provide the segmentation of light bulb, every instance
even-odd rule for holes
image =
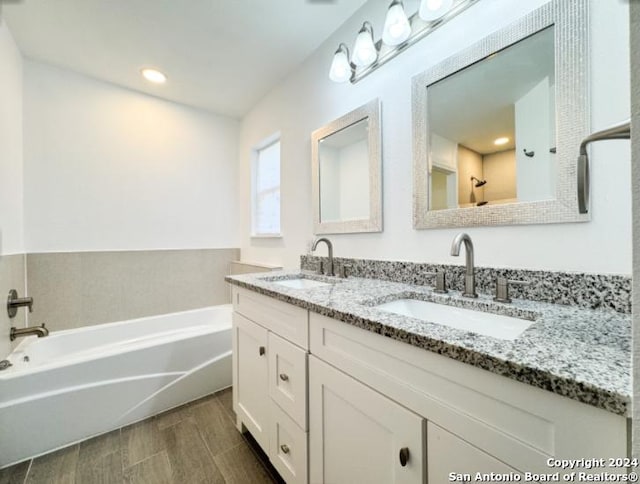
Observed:
[[[368,22],[365,22],[359,32],[354,45],[352,61],[356,65],[362,67],[368,66],[374,63],[377,58],[377,50],[373,41],[373,30],[371,26]]]
[[[453,5],[453,0],[422,0],[420,6],[419,10],[419,14],[420,18],[426,21],[432,21],[437,19],[441,17],[449,11]]]
[[[410,23],[404,10],[402,2],[399,0],[394,0],[389,7],[385,21],[382,39],[385,44],[392,46],[398,45],[407,40],[411,33]]]
[[[494,140],[494,144],[498,146],[506,144],[511,140],[507,137],[500,137]]]
[[[330,79],[335,82],[345,82],[349,80],[352,73],[348,58],[348,49],[344,44],[340,44],[334,55],[331,66],[329,76]]]
[[[155,69],[147,68],[143,68],[141,72],[144,78],[150,82],[158,84],[162,84],[166,82],[167,78],[165,74]]]

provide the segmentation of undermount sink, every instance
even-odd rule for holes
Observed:
[[[527,320],[485,312],[467,309],[415,299],[400,299],[374,306],[378,309],[388,312],[398,314],[479,334],[505,340],[515,340],[534,322]]]
[[[290,288],[297,289],[307,289],[320,287],[332,285],[330,283],[304,278],[297,278],[295,279],[290,279],[271,281],[276,284]]]
[[[303,273],[292,273],[294,274],[264,277],[260,280],[289,288],[296,289],[309,289],[330,286],[338,282],[321,275],[315,275]]]

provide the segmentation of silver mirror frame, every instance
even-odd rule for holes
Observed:
[[[377,98],[316,130],[312,134],[312,189],[314,221],[314,234],[333,234],[350,233],[381,232],[383,228],[382,217],[382,172],[380,102]],[[352,220],[340,222],[322,222],[320,215],[320,183],[319,144],[320,140],[367,118],[369,122],[368,131],[369,155],[369,192],[370,218],[361,220]]]
[[[589,0],[553,0],[514,23],[486,37],[476,44],[413,77],[412,82],[413,135],[413,224],[415,229],[447,228],[459,227],[582,222],[591,220],[589,214],[580,214],[578,209],[577,188],[577,159],[581,141],[590,131]],[[555,26],[555,51],[556,103],[557,170],[556,199],[548,200],[429,211],[428,133],[427,86],[432,84],[486,57],[552,25]]]

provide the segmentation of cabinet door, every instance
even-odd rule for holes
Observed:
[[[427,427],[428,479],[428,484],[443,484],[463,480],[456,477],[465,474],[470,474],[471,481],[475,481],[474,476],[478,473],[487,474],[492,472],[502,474],[518,473],[516,470],[438,426],[430,422]]]
[[[424,476],[424,434],[425,422],[422,418],[313,356],[309,356],[309,406],[310,482],[338,484],[345,483],[422,483]]]
[[[267,330],[234,312],[233,317],[233,368],[234,392],[237,396],[234,400],[234,405],[238,418],[250,432],[267,454],[269,449],[269,439],[268,435],[269,421],[268,367],[267,342]]]

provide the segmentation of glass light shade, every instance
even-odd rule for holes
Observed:
[[[437,19],[441,17],[449,11],[453,5],[453,0],[422,0],[420,6],[419,10],[419,14],[420,18],[426,21],[432,21]]]
[[[345,82],[349,80],[351,76],[351,68],[346,52],[341,49],[335,53],[330,69],[329,77],[332,81],[337,82]]]
[[[360,31],[355,41],[352,60],[355,65],[362,67],[368,66],[374,63],[378,55],[377,50],[373,41],[372,32],[363,27]]]
[[[401,2],[393,2],[389,8],[386,16],[382,38],[383,42],[387,45],[394,46],[402,43],[407,40],[411,33],[411,29],[410,24]]]

